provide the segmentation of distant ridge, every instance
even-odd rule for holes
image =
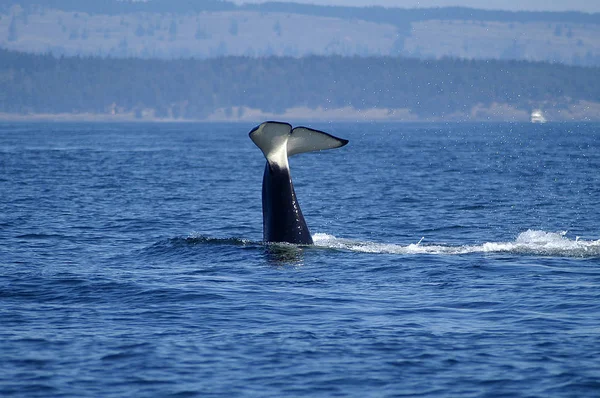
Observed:
[[[373,22],[399,24],[428,20],[465,20],[511,22],[546,22],[577,23],[600,24],[600,13],[587,13],[574,11],[558,12],[487,10],[463,7],[406,8],[374,6],[366,7],[328,6],[281,2],[268,2],[257,4],[245,4],[238,8],[267,12],[282,12],[309,15],[368,20]]]
[[[315,5],[290,2],[270,2],[238,5],[232,2],[217,0],[159,0],[137,1],[113,0],[0,0],[0,9],[7,9],[15,5],[27,8],[41,7],[66,11],[106,14],[110,15],[137,12],[177,13],[246,10],[265,12],[280,12],[306,15],[365,20],[380,23],[402,24],[426,20],[463,20],[513,22],[543,22],[600,24],[600,13],[589,13],[573,11],[546,12],[542,11],[521,11],[487,10],[464,7],[408,8],[373,6],[364,7]]]
[[[132,1],[110,0],[0,0],[0,8],[6,9],[16,5],[26,8],[34,8],[43,7],[49,9],[55,9],[65,11],[93,13],[106,14],[111,15],[124,13],[139,12],[178,13],[210,11],[224,11],[237,9],[239,7],[232,2],[216,0],[168,0]]]
[[[405,9],[400,8],[327,6],[279,2],[237,5],[229,1],[206,0],[93,1],[89,0],[0,0],[0,47],[13,50],[61,55],[88,55],[174,59],[183,57],[210,58],[225,56],[288,56],[299,57],[311,55],[405,56],[426,59],[449,57],[472,59],[512,59],[553,62],[585,66],[600,65],[600,13],[566,12],[495,11],[458,7]]]

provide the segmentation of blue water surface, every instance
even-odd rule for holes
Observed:
[[[290,159],[296,192],[315,241],[315,247],[262,244],[261,187],[264,157],[246,136],[253,124],[4,124],[0,124],[0,396],[55,397],[246,397],[316,396],[389,397],[596,397],[600,392],[600,124],[391,124],[317,123],[308,125],[350,140],[348,147],[303,155]]]

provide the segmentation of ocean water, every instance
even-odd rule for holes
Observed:
[[[264,158],[247,136],[251,124],[0,124],[0,396],[55,397],[259,397],[303,396],[400,397],[594,397],[600,394],[600,124],[308,124],[351,141],[347,147],[291,158],[291,170],[300,203],[316,244],[312,247],[262,244],[261,193]]]

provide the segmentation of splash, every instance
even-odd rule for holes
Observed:
[[[566,236],[567,232],[548,232],[536,230],[528,230],[519,234],[514,242],[488,242],[478,245],[451,246],[447,245],[423,244],[423,238],[417,243],[406,245],[366,242],[339,238],[323,233],[317,233],[313,236],[314,244],[319,247],[353,251],[367,253],[396,254],[440,254],[451,255],[477,253],[504,253],[562,257],[580,257],[584,258],[595,257],[600,257],[600,240],[592,241],[583,240],[578,237],[571,239]]]

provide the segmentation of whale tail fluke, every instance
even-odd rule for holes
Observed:
[[[268,162],[277,164],[283,166],[287,166],[287,157],[302,153],[337,148],[347,144],[348,140],[338,138],[327,133],[305,127],[297,127],[292,129],[291,125],[287,123],[269,121],[261,124],[252,130],[249,135],[252,141],[260,148]]]
[[[297,154],[336,148],[346,145],[349,141],[344,139],[338,138],[327,133],[305,127],[295,127],[292,131],[287,143],[287,153],[289,157]]]

